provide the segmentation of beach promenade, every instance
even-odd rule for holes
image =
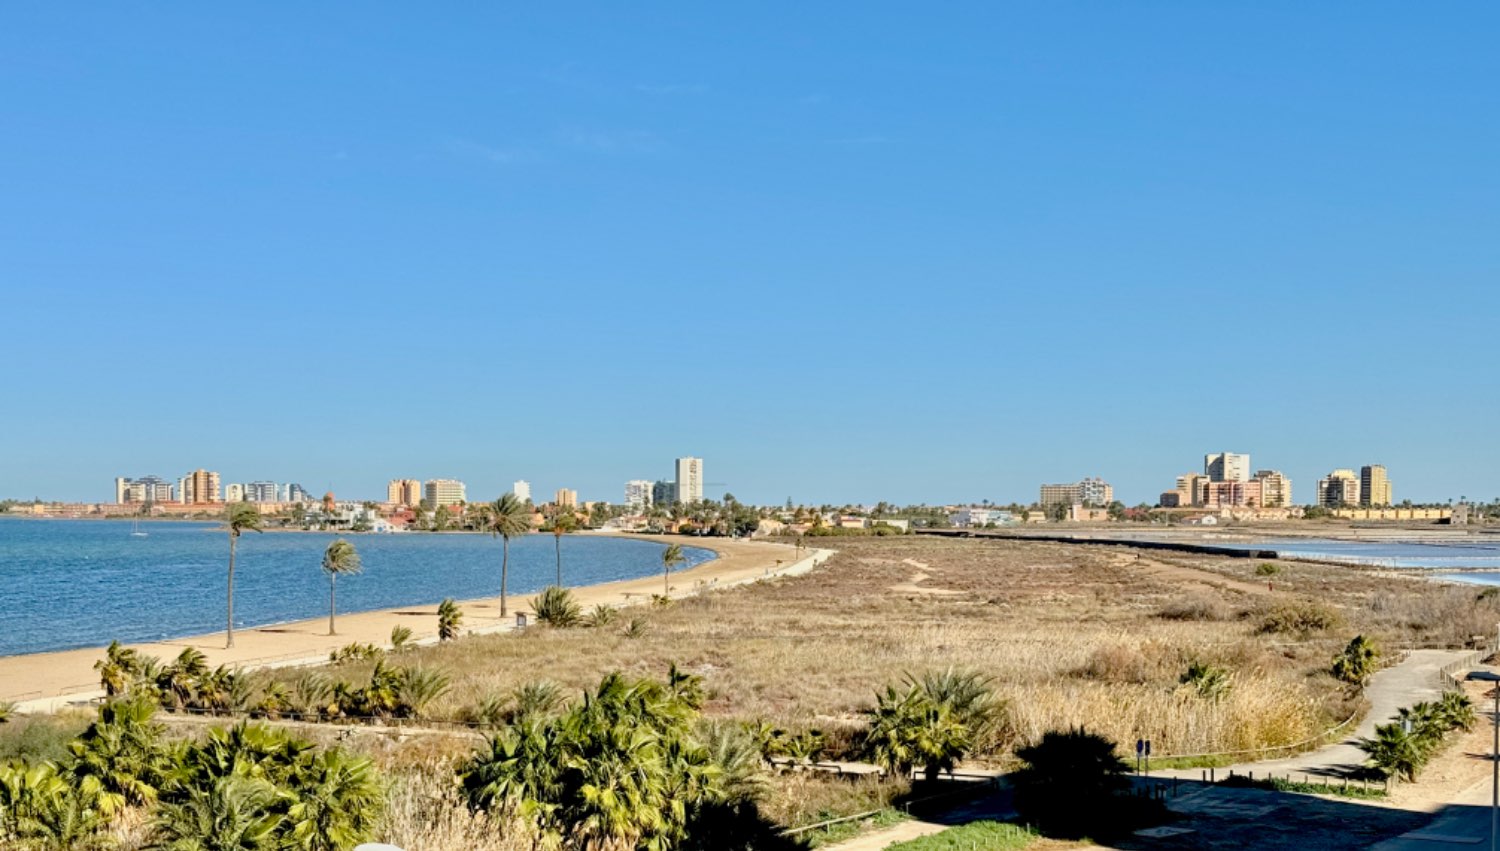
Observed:
[[[353,642],[387,645],[393,627],[406,626],[418,644],[437,641],[436,603],[338,615],[336,636],[329,636],[327,617],[258,627],[236,627],[234,649],[224,649],[224,632],[127,645],[168,662],[188,646],[205,653],[209,664],[248,668],[308,665],[327,661],[329,652]],[[640,536],[660,544],[683,543],[716,551],[715,560],[671,573],[672,596],[680,597],[772,577],[805,573],[831,556],[832,551],[803,549],[800,554],[792,545],[761,541]],[[93,664],[103,656],[104,646],[0,658],[0,701],[16,702],[18,712],[49,712],[103,695]],[[659,575],[572,588],[576,599],[587,610],[598,604],[621,606],[649,603],[651,595],[663,592],[663,578]],[[509,595],[506,618],[500,618],[498,596],[462,601],[463,633],[494,633],[516,628],[516,612],[530,613],[531,593]],[[495,555],[496,585],[501,567],[498,543]],[[223,608],[223,598],[214,598],[203,605]]]

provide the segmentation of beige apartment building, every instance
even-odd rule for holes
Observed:
[[[179,480],[179,493],[180,501],[185,504],[208,504],[221,502],[221,492],[220,477],[217,472],[209,471],[200,468]]]
[[[576,490],[565,488],[560,488],[555,492],[554,499],[554,504],[563,508],[576,508],[578,503],[578,495]]]
[[[1292,481],[1279,471],[1271,470],[1255,471],[1254,480],[1260,483],[1261,490],[1260,503],[1261,507],[1276,508],[1293,506]]]
[[[424,489],[425,499],[432,508],[456,505],[466,502],[466,489],[463,481],[448,479],[434,479],[426,482]]]
[[[1250,478],[1250,456],[1246,454],[1226,453],[1206,454],[1204,461],[1204,473],[1212,482],[1248,482]]]
[[[417,507],[423,499],[423,486],[421,481],[413,479],[393,479],[388,482],[387,503],[409,507]]]
[[[1392,505],[1392,487],[1385,467],[1379,464],[1362,466],[1360,474],[1360,505],[1366,507],[1380,507]]]
[[[1099,477],[1091,477],[1072,484],[1045,484],[1040,487],[1039,504],[1043,506],[1050,506],[1058,504],[1103,507],[1110,505],[1114,500],[1114,493],[1111,485]]]
[[[1317,505],[1327,508],[1336,508],[1361,504],[1361,480],[1352,470],[1340,468],[1333,471],[1327,476],[1317,482]]]

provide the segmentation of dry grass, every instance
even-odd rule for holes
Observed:
[[[1258,596],[1214,583],[1216,575],[1234,576],[1240,565],[1196,564],[1192,582],[1140,566],[1113,550],[1032,542],[964,541],[905,537],[839,540],[842,553],[814,575],[679,600],[669,608],[632,611],[650,623],[645,635],[628,637],[621,618],[605,628],[533,629],[523,635],[475,637],[410,653],[405,662],[444,668],[453,674],[453,688],[430,711],[437,717],[457,717],[487,697],[504,696],[526,681],[551,678],[576,695],[612,670],[660,676],[672,662],[704,678],[709,693],[706,714],[824,730],[834,754],[847,750],[876,689],[904,674],[955,665],[988,675],[1008,706],[1005,744],[1034,740],[1047,730],[1079,723],[1123,742],[1149,734],[1160,753],[1196,753],[1281,745],[1300,740],[1348,716],[1345,693],[1319,672],[1369,613],[1353,615],[1298,570],[1287,571],[1286,592]],[[1177,681],[1194,660],[1227,667],[1236,677],[1230,695],[1217,702],[1199,697]],[[1256,634],[1267,614],[1291,607],[1295,636]],[[352,663],[333,672],[355,681],[365,676],[369,665]],[[1328,617],[1321,621],[1304,600],[1316,590]],[[1369,578],[1358,574],[1349,593],[1369,594]],[[1384,587],[1392,612],[1404,597]]]

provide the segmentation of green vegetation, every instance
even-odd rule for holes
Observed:
[[[341,575],[353,575],[361,572],[361,559],[354,546],[341,538],[330,543],[323,554],[321,568],[329,579],[330,589],[329,636],[336,635],[335,625],[336,603],[336,580]]]
[[[574,600],[571,592],[559,586],[549,586],[531,601],[531,606],[538,622],[557,628],[569,628],[579,626],[583,619],[580,605]]]
[[[1011,851],[1024,848],[1038,838],[1036,833],[1026,828],[1001,822],[984,821],[951,828],[930,836],[898,843],[888,846],[888,851]]]
[[[1263,614],[1259,628],[1261,633],[1284,634],[1304,636],[1337,628],[1343,620],[1335,610],[1315,600],[1309,599],[1299,599],[1278,604]]]
[[[578,524],[575,515],[570,511],[560,510],[551,520],[546,531],[551,531],[555,538],[556,558],[556,586],[563,587],[561,549],[561,540],[564,535],[575,530]]]
[[[1318,782],[1306,781],[1295,781],[1284,778],[1259,778],[1253,780],[1246,776],[1238,775],[1233,777],[1220,780],[1216,785],[1239,788],[1255,788],[1299,794],[1310,794],[1329,795],[1363,800],[1388,798],[1389,794],[1382,784],[1371,785],[1362,781],[1351,783],[1345,778],[1340,784],[1325,780]]]
[[[390,636],[391,653],[402,653],[412,648],[412,638],[413,634],[411,629],[404,626],[398,625],[393,627]]]
[[[1127,796],[1129,766],[1117,756],[1115,743],[1104,737],[1078,729],[1065,732],[1047,732],[1038,743],[1017,750],[1016,755],[1026,764],[1012,776],[1016,791],[1015,804],[1025,820],[1047,834],[1069,838],[1098,837],[1128,833],[1161,817],[1160,803]]]
[[[1332,660],[1331,673],[1336,679],[1360,688],[1364,687],[1378,665],[1380,655],[1377,645],[1362,635],[1358,635]]]
[[[383,786],[370,761],[336,749],[321,750],[282,731],[254,724],[211,729],[201,741],[171,745],[163,741],[161,726],[152,722],[153,703],[119,700],[101,705],[96,722],[68,744],[68,755],[59,759],[14,761],[0,768],[0,846],[22,849],[81,849],[105,847],[104,832],[117,824],[147,822],[149,847],[187,851],[203,849],[344,851],[369,838],[383,810]]]
[[[551,847],[668,849],[769,849],[797,847],[760,815],[755,799],[757,760],[746,758],[745,739],[714,739],[696,726],[703,692],[697,679],[674,671],[667,683],[610,674],[579,703],[554,717],[522,716],[498,732],[459,771],[465,797],[473,809],[522,819],[535,829],[543,845]]]
[[[500,615],[503,619],[507,614],[508,556],[508,545],[511,538],[528,533],[531,529],[532,508],[512,493],[507,493],[483,509],[481,520],[483,528],[493,536],[502,538],[502,559],[500,609]]]
[[[1262,577],[1273,577],[1277,575],[1281,572],[1281,567],[1275,563],[1269,562],[1262,562],[1255,568],[1255,575]]]
[[[437,612],[439,621],[438,630],[440,642],[450,641],[457,638],[462,621],[462,611],[454,600],[447,598],[440,603]]]
[[[1233,688],[1234,675],[1225,668],[1200,662],[1194,661],[1180,678],[1179,682],[1192,688],[1200,697],[1217,702],[1226,697]]]
[[[663,552],[661,557],[664,571],[664,587],[663,598],[670,599],[670,574],[673,569],[686,561],[680,545],[671,543]]]
[[[950,669],[940,673],[930,673],[919,679],[907,674],[903,687],[888,685],[876,697],[876,706],[868,712],[872,723],[865,739],[864,751],[871,760],[903,778],[920,765],[926,780],[934,780],[943,772],[951,772],[957,762],[971,751],[977,741],[988,735],[996,720],[1000,707],[993,701],[988,680],[976,674]]]
[[[227,609],[226,648],[233,648],[233,623],[234,575],[236,560],[237,541],[244,531],[262,532],[262,517],[257,507],[249,503],[241,502],[231,504],[226,508],[225,520],[230,546],[227,579]]]
[[[1400,710],[1392,722],[1376,727],[1374,738],[1361,739],[1358,745],[1367,754],[1370,766],[1383,776],[1413,781],[1452,731],[1470,729],[1477,719],[1473,703],[1461,692],[1446,692],[1438,702],[1423,702]]]

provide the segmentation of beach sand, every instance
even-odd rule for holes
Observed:
[[[235,629],[235,648],[224,649],[224,632],[129,645],[133,649],[168,661],[189,646],[204,652],[210,666],[225,665],[247,668],[308,664],[326,661],[330,652],[352,642],[387,645],[393,626],[408,626],[417,642],[435,642],[437,627],[436,604],[337,615],[337,635],[329,637],[327,618]],[[52,712],[73,702],[85,701],[103,694],[93,664],[104,656],[104,646],[0,658],[0,700],[16,702],[18,712]],[[793,545],[760,541],[639,536],[660,543],[679,543],[714,550],[719,557],[702,565],[672,572],[672,596],[682,597],[704,589],[733,586],[771,576],[802,574],[831,555],[829,551],[803,549],[801,562]],[[648,603],[652,595],[663,593],[663,578],[659,575],[573,588],[574,596],[586,611],[601,603],[618,606]],[[491,633],[514,629],[516,612],[529,612],[533,594],[511,594],[507,601],[508,617],[500,619],[498,596],[461,602],[463,632]],[[496,544],[496,568],[499,572],[499,548]],[[223,605],[219,599],[204,605]]]

